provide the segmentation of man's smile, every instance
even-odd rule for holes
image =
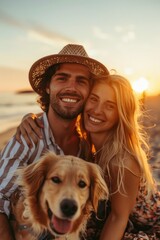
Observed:
[[[75,103],[79,101],[77,99],[69,98],[62,98],[61,100],[64,102],[68,102]]]

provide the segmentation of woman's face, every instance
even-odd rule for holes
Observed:
[[[106,132],[116,125],[118,121],[118,113],[115,94],[113,90],[110,86],[105,83],[101,82],[99,82],[94,85],[90,95],[85,106],[84,113],[84,119],[85,129],[91,133],[95,133]]]

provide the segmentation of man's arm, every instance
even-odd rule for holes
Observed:
[[[10,209],[10,197],[12,193],[16,190],[17,186],[17,185],[15,181],[15,173],[18,168],[26,165],[29,159],[32,152],[28,147],[24,140],[23,139],[21,144],[16,141],[14,136],[8,143],[5,147],[1,153],[0,160],[0,239],[6,240],[10,240],[14,239],[14,235],[11,233],[11,229],[9,221]]]
[[[0,213],[0,238],[4,240],[13,240],[15,239],[12,233],[12,232],[8,218],[6,214],[2,213]]]

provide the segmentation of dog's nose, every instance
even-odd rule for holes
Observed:
[[[77,204],[75,200],[67,199],[65,199],[61,202],[60,207],[62,212],[66,217],[70,217],[74,215],[76,213],[77,209],[78,209]]]

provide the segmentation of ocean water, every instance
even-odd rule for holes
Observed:
[[[34,93],[0,93],[0,133],[8,129],[9,128],[13,127],[20,123],[21,120],[24,115],[30,112],[37,113],[41,111],[41,110],[39,106],[36,101],[37,97],[38,96]]]

